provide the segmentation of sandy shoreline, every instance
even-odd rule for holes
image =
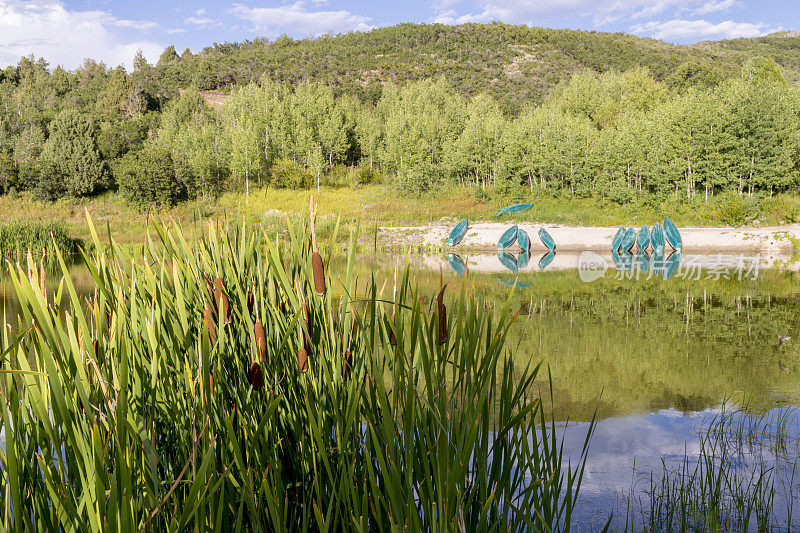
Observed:
[[[796,246],[800,247],[800,224],[769,227],[680,227],[685,250],[697,252],[722,251],[768,251],[791,250]],[[538,228],[544,226],[552,236],[559,251],[579,251],[584,250],[607,251],[618,227],[572,226],[522,223],[518,226],[527,231],[531,238],[532,251],[546,250],[538,237]],[[422,226],[380,227],[379,240],[387,246],[401,248],[407,246],[444,247],[450,231],[457,221],[443,220],[438,223]],[[456,251],[495,251],[498,238],[512,224],[480,221],[471,224],[466,235],[460,244],[452,249]]]

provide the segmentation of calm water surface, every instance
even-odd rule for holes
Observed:
[[[436,295],[441,283],[446,282],[451,299],[465,286],[483,305],[501,306],[512,292],[512,306],[523,309],[512,330],[508,346],[519,363],[544,361],[552,374],[553,393],[552,412],[566,433],[565,452],[577,457],[590,419],[596,414],[598,421],[582,490],[581,522],[602,525],[612,507],[623,522],[627,497],[633,494],[635,501],[648,491],[650,472],[662,470],[662,463],[679,465],[685,455],[696,456],[699,452],[699,436],[725,404],[747,405],[751,412],[771,414],[793,410],[800,402],[800,286],[796,257],[724,254],[662,257],[604,256],[571,253],[527,256],[523,254],[411,257],[412,280],[428,300]],[[406,257],[364,256],[358,263],[358,276],[365,280],[374,273],[379,286]],[[78,290],[88,293],[93,282],[86,269],[75,265],[70,272]],[[2,284],[5,315],[12,324],[18,312],[9,283]],[[798,480],[788,480],[788,490],[776,495],[776,507],[789,508]],[[547,398],[550,390],[545,371],[539,384]],[[334,275],[345,266],[333,260],[328,271]],[[791,436],[800,438],[797,424],[788,424]],[[51,290],[58,288],[55,270],[48,284]],[[779,346],[779,336],[792,336],[792,340]]]

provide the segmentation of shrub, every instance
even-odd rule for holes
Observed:
[[[726,225],[739,226],[753,220],[757,213],[757,202],[755,198],[748,196],[738,194],[734,192],[727,192],[717,196],[714,200],[713,212],[716,220]]]
[[[151,206],[160,207],[171,206],[185,193],[185,187],[186,173],[173,162],[169,149],[156,145],[150,145],[136,153],[130,153],[123,157],[117,169],[117,178],[121,192],[135,203],[142,207]]]
[[[67,191],[62,175],[54,163],[48,161],[44,161],[37,165],[26,165],[25,170],[29,185],[35,197],[42,200],[53,201],[66,195]]]
[[[408,192],[416,194],[421,194],[430,190],[441,181],[441,172],[434,165],[428,164],[422,164],[418,165],[405,167],[398,172],[396,180],[396,186],[402,192]]]
[[[91,194],[107,185],[108,172],[97,147],[97,136],[96,127],[93,120],[73,109],[68,109],[61,112],[52,122],[50,135],[43,148],[41,159],[50,165],[50,170],[54,171],[62,182],[66,193],[72,196],[82,196]]]
[[[800,219],[800,207],[797,200],[787,195],[779,195],[771,197],[765,198],[761,201],[760,208],[760,212],[767,220],[779,222],[794,223]]]
[[[270,168],[270,183],[273,187],[280,188],[301,189],[310,187],[314,182],[314,177],[310,171],[299,167],[291,160],[287,159],[278,159]]]

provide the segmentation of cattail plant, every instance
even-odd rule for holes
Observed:
[[[267,343],[264,328],[262,323],[260,320],[256,320],[254,327],[254,330],[256,345],[258,352],[260,362],[267,362],[266,355]]]
[[[255,390],[260,390],[263,385],[263,376],[261,367],[257,361],[252,361],[249,368],[248,375],[248,380],[251,386]]]
[[[447,312],[445,304],[443,302],[443,298],[447,283],[442,288],[437,297],[438,333],[438,341],[439,345],[444,345],[448,338],[447,321]]]
[[[214,318],[214,314],[211,307],[211,304],[205,306],[204,313],[204,323],[209,333],[209,337],[212,344],[216,344],[216,324]]]
[[[343,355],[342,366],[342,377],[343,381],[348,381],[349,377],[352,370],[353,359],[351,350],[346,350]]]
[[[508,304],[493,314],[464,289],[452,306],[449,333],[441,288],[437,301],[439,327],[422,327],[431,319],[405,275],[397,281],[394,304],[405,351],[384,346],[387,311],[375,282],[359,287],[356,281],[357,234],[351,236],[339,305],[330,306],[305,298],[313,282],[310,261],[307,230],[295,231],[289,218],[289,240],[279,246],[264,233],[241,225],[213,225],[196,242],[157,224],[158,242],[148,238],[143,258],[115,242],[101,243],[89,218],[95,248],[109,251],[83,257],[99,296],[97,316],[105,304],[120,325],[102,332],[86,317],[84,304],[57,249],[65,291],[60,306],[42,301],[35,273],[12,268],[8,275],[27,326],[23,333],[3,332],[0,349],[6,364],[0,375],[0,467],[0,531],[16,531],[119,530],[219,531],[229,516],[234,527],[247,531],[354,530],[487,530],[530,531],[569,530],[586,455],[565,462],[554,422],[547,422],[537,383],[538,365],[517,361],[504,345],[515,317]],[[245,296],[237,289],[250,286],[257,298],[267,290],[270,300],[254,304],[254,323],[244,312]],[[443,358],[436,347],[450,332],[457,341]],[[226,323],[224,296],[242,304]],[[207,272],[225,272],[226,288],[203,275]],[[91,339],[96,339],[102,366],[93,364]],[[342,380],[360,379],[357,387],[330,379],[341,370]],[[202,304],[186,296],[201,294]]]
[[[248,313],[252,316],[250,317],[254,316],[255,304],[255,297],[252,291],[249,291],[247,295],[247,305]]]
[[[318,251],[315,227],[315,223],[316,207],[314,201],[314,197],[312,192],[311,196],[309,209],[310,213],[310,225],[312,241],[312,266],[315,289],[319,296],[323,296],[326,292],[326,285],[323,261]]]
[[[226,323],[230,323],[230,307],[228,298],[224,290],[224,283],[221,277],[217,277],[214,282],[215,309],[219,309],[220,305],[222,308],[222,313],[225,318]]]
[[[394,276],[393,296],[392,305],[392,311],[391,318],[389,322],[389,342],[391,346],[397,346],[397,340],[395,332],[395,311],[397,300],[397,264],[395,265]]]

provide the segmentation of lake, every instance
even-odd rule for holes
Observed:
[[[616,256],[574,252],[528,257],[519,255],[423,256],[367,255],[359,259],[357,276],[365,284],[373,275],[379,288],[386,281],[385,295],[390,296],[394,268],[409,259],[412,282],[429,305],[443,282],[450,298],[462,290],[475,294],[478,304],[499,308],[509,299],[513,308],[520,310],[507,346],[518,365],[543,363],[539,384],[549,410],[565,434],[565,453],[577,457],[591,418],[598,419],[581,492],[582,504],[576,516],[583,526],[601,526],[614,507],[617,525],[623,525],[629,495],[637,505],[646,505],[650,472],[661,473],[663,463],[679,469],[685,456],[696,459],[700,452],[700,436],[725,409],[746,406],[732,417],[744,421],[756,416],[766,425],[786,414],[788,439],[800,439],[793,408],[800,404],[800,283],[796,256],[724,253],[660,257]],[[764,453],[742,453],[738,461],[743,473],[768,464],[777,475],[788,475],[788,458],[770,448]],[[784,528],[795,511],[791,504],[798,480],[786,478],[784,494],[776,494],[774,506],[782,512]],[[86,269],[76,264],[69,270],[78,290],[88,295],[93,280]],[[2,283],[4,314],[12,325],[19,310],[7,282]],[[60,275],[54,265],[48,273],[48,291],[57,291]],[[335,279],[343,263],[334,259],[327,270]],[[780,336],[793,338],[779,346]]]

